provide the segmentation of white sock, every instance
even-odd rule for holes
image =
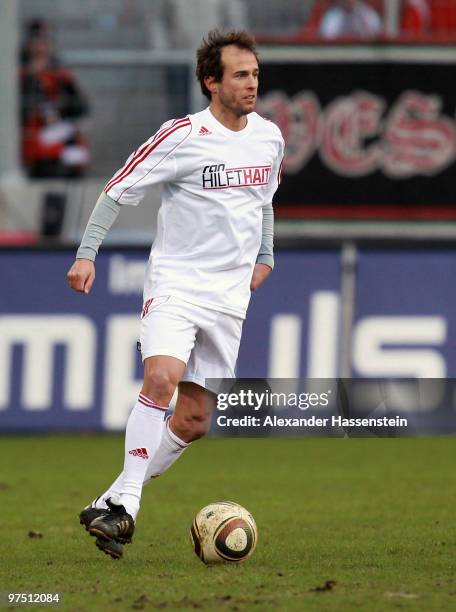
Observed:
[[[186,443],[175,435],[169,428],[169,421],[170,417],[167,417],[166,424],[162,429],[162,436],[157,450],[148,462],[143,485],[147,484],[154,478],[164,473],[181,455],[190,443]],[[124,472],[122,471],[116,479],[104,493],[98,497],[92,502],[91,506],[96,508],[107,509],[106,499],[113,497],[119,498],[122,493]]]
[[[124,506],[129,514],[135,519],[139,510],[142,489],[150,459],[157,452],[164,427],[164,412],[167,408],[160,406],[150,399],[140,393],[137,401],[131,413],[127,423],[125,438],[125,447],[124,468],[120,485],[121,491],[118,502]]]
[[[172,432],[169,425],[170,417],[168,417],[165,424],[159,446],[148,465],[145,475],[145,483],[151,479],[160,475],[168,469],[181,456],[184,451],[190,444],[185,442],[182,440]]]
[[[122,491],[123,477],[123,473],[122,471],[116,479],[104,493],[98,497],[91,503],[91,507],[103,509],[107,509],[106,499],[107,499],[113,496],[120,496]]]

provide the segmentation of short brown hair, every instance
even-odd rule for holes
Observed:
[[[250,33],[243,31],[232,30],[225,33],[215,29],[210,31],[197,51],[197,57],[196,76],[200,84],[202,92],[207,98],[211,99],[211,94],[204,82],[205,77],[214,76],[216,82],[220,82],[223,77],[224,67],[221,60],[221,52],[224,46],[233,45],[252,52],[258,61],[258,54],[256,48],[256,42],[254,38]]]

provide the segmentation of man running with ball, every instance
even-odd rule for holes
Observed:
[[[125,164],[106,185],[91,215],[74,263],[67,275],[69,288],[89,294],[95,278],[95,260],[99,247],[122,207],[139,204],[149,187],[161,183],[163,190],[156,237],[151,250],[145,282],[140,334],[144,381],[126,426],[124,469],[112,485],[81,512],[80,519],[101,549],[114,558],[122,557],[122,544],[132,541],[144,483],[168,469],[193,441],[205,435],[209,429],[215,389],[205,379],[234,377],[242,327],[251,293],[265,281],[273,269],[273,218],[272,199],[279,182],[284,143],[278,126],[254,113],[257,96],[259,71],[254,39],[245,31],[222,32],[210,31],[197,52],[196,74],[210,105],[203,111],[167,122],[128,158]],[[165,421],[165,414],[177,386],[178,398],[173,415]]]

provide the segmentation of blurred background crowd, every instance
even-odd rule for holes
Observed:
[[[324,41],[363,42],[371,41],[420,42],[456,42],[456,2],[452,0],[293,0],[285,3],[256,0],[104,0],[93,0],[75,5],[71,0],[21,0],[19,13],[23,40],[20,53],[22,152],[24,166],[31,177],[78,177],[88,171],[90,155],[88,143],[80,127],[81,119],[89,115],[87,91],[98,92],[91,84],[91,76],[98,81],[98,74],[84,74],[85,94],[72,73],[59,58],[59,54],[80,50],[120,49],[127,50],[192,50],[197,47],[203,35],[214,26],[246,28],[254,33],[260,44],[306,44]],[[168,91],[173,99],[170,115],[185,114],[188,103],[181,81],[187,77],[177,68],[168,76]]]
[[[456,42],[456,0],[289,0],[285,3],[272,0],[104,0],[9,0],[0,7],[0,49],[4,69],[0,86],[9,89],[0,94],[2,142],[1,146],[0,182],[21,176],[22,186],[17,192],[17,181],[7,193],[0,189],[0,232],[21,227],[35,230],[43,209],[58,207],[57,200],[73,201],[69,224],[75,226],[84,216],[80,202],[89,200],[133,148],[148,137],[164,120],[198,110],[204,105],[193,76],[194,51],[204,34],[212,28],[244,28],[253,32],[267,58],[291,48],[294,58],[310,49],[360,48],[359,53],[383,53],[392,46],[413,49],[422,54],[424,49],[450,49]],[[51,198],[49,189],[35,186],[35,181],[54,179],[74,180],[99,178],[85,182],[82,195],[67,187],[53,187]],[[37,203],[26,216],[17,202],[25,198]],[[18,75],[17,86],[10,83],[13,73]],[[33,181],[24,186],[24,177]]]

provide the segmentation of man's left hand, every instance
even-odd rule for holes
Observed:
[[[254,267],[250,287],[251,291],[254,291],[261,286],[271,273],[272,271],[271,267],[265,264],[257,263]]]

